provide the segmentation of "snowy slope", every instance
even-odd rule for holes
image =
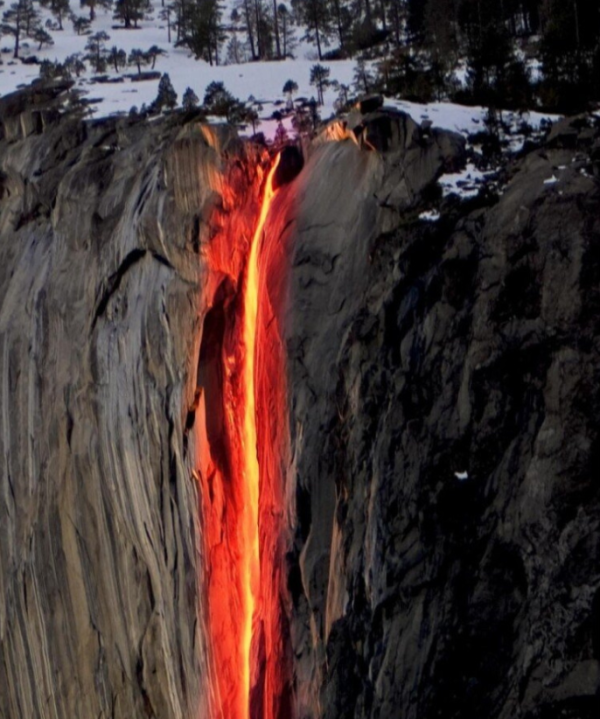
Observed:
[[[169,46],[166,26],[157,18],[161,0],[154,0],[154,15],[141,22],[139,30],[115,27],[111,11],[99,10],[92,26],[93,32],[106,31],[110,37],[106,48],[114,46],[129,53],[134,48],[146,50],[155,44],[166,51],[166,56],[157,57],[155,70],[169,75],[180,99],[189,85],[202,100],[206,86],[212,81],[221,81],[234,96],[244,101],[252,96],[267,103],[263,110],[263,117],[269,117],[273,110],[268,103],[283,99],[282,87],[288,79],[293,79],[299,86],[298,95],[310,98],[316,94],[309,82],[310,69],[314,63],[314,49],[305,43],[299,44],[296,50],[304,56],[293,60],[212,67],[206,62],[196,60],[188,49]],[[133,105],[140,107],[153,101],[157,93],[158,80],[135,82],[127,79],[117,84],[99,84],[92,81],[92,71],[90,67],[77,83],[79,88],[98,101],[93,103],[93,111],[97,117],[120,112],[128,112]],[[86,35],[79,36],[74,32],[70,21],[65,20],[63,31],[51,31],[55,45],[38,51],[35,43],[29,39],[23,42],[21,55],[24,59],[33,54],[40,60],[63,61],[74,52],[85,55]],[[4,64],[0,66],[0,96],[12,92],[21,85],[29,83],[39,76],[39,66],[12,59],[12,38],[5,36],[0,40],[1,56]],[[350,85],[352,81],[353,61],[336,61],[326,63],[331,70],[331,79]],[[331,89],[326,94],[322,117],[327,118],[333,111],[334,93]],[[136,72],[135,68],[127,68],[122,74],[109,67],[105,73],[113,78]],[[71,7],[78,14],[85,14],[73,0]],[[53,16],[46,10],[42,9],[43,21]]]
[[[180,100],[188,85],[201,100],[210,81],[221,81],[234,96],[246,102],[251,96],[262,103],[259,109],[262,124],[257,128],[268,136],[273,134],[277,123],[268,120],[283,98],[282,87],[288,79],[294,80],[299,86],[298,97],[314,98],[316,91],[309,83],[310,69],[315,62],[315,48],[301,38],[304,30],[297,28],[296,59],[279,62],[249,63],[216,67],[195,59],[189,51],[169,44],[166,25],[159,20],[160,0],[153,0],[153,13],[140,23],[140,28],[127,30],[115,25],[111,11],[99,9],[92,27],[92,32],[105,31],[110,37],[106,48],[114,46],[128,53],[135,48],[146,50],[156,44],[168,53],[157,58],[155,70],[169,75]],[[93,73],[90,67],[78,80],[77,85],[92,101],[92,111],[96,117],[128,112],[132,106],[140,107],[153,101],[157,93],[158,80],[135,82],[122,76],[135,73],[135,69],[129,68],[119,74],[109,67],[106,74],[122,82],[98,84],[92,80]],[[464,107],[442,102],[423,105],[401,101],[391,101],[393,105],[410,113],[416,119],[430,118],[434,125],[467,133],[482,129],[485,108]],[[52,31],[55,45],[38,51],[35,42],[28,40],[23,41],[22,58],[35,55],[40,61],[44,59],[62,62],[74,52],[85,56],[86,35],[77,36],[69,20],[64,20],[64,31]],[[12,59],[12,38],[5,36],[0,41],[2,64],[0,68],[0,96],[38,78],[39,66]],[[330,79],[351,86],[354,64],[351,60],[323,62],[331,71]],[[320,109],[321,118],[326,119],[334,112],[335,91],[330,89],[325,92],[325,106]],[[88,11],[73,0],[70,7],[76,14],[85,15]],[[227,0],[223,18],[228,18],[236,0]],[[42,23],[52,17],[48,10],[42,9]],[[538,126],[541,116],[533,115],[528,120]],[[284,124],[290,129],[288,119]]]

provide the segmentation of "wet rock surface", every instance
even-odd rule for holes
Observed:
[[[293,542],[287,557],[297,718],[591,719],[598,716],[600,676],[600,548],[599,445],[600,197],[596,178],[598,138],[585,126],[560,130],[549,147],[533,151],[510,167],[502,196],[446,208],[437,224],[418,217],[440,174],[461,165],[463,141],[451,133],[419,128],[408,116],[374,109],[354,126],[355,139],[319,144],[282,182],[271,227],[289,250],[289,290],[285,309],[291,462],[287,474]],[[256,185],[246,147],[227,131],[211,132],[172,116],[154,123],[82,122],[57,112],[46,97],[0,105],[0,717],[209,717],[212,698],[201,577],[205,568],[191,433],[203,369],[198,363],[206,313],[226,279],[207,276],[202,246],[226,227],[233,197]],[[279,278],[272,278],[272,297],[286,294]]]

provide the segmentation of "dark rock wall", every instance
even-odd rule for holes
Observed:
[[[296,548],[290,564],[301,717],[445,718],[596,717],[599,710],[600,486],[598,482],[599,339],[600,195],[585,152],[553,150],[534,152],[518,165],[497,204],[434,224],[418,221],[409,197],[381,202],[403,182],[393,147],[382,158],[338,144],[315,156],[305,172],[306,192],[299,206],[293,269],[289,347],[292,394],[290,399],[296,481]],[[404,167],[417,147],[398,147]],[[543,184],[555,173],[559,183]]]

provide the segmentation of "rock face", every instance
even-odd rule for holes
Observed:
[[[600,705],[600,487],[597,480],[599,385],[600,194],[586,150],[537,150],[517,164],[497,204],[434,225],[420,222],[411,211],[427,176],[418,183],[401,173],[418,151],[409,141],[379,156],[332,145],[308,163],[297,218],[289,320],[290,400],[296,479],[296,546],[290,566],[301,717],[404,719],[436,717],[536,718],[597,716]]]
[[[584,128],[562,148],[560,137],[514,164],[503,195],[480,206],[449,208],[435,224],[417,218],[440,173],[461,163],[464,143],[454,134],[420,129],[411,119],[378,109],[354,122],[358,143],[348,139],[315,145],[298,178],[280,189],[268,226],[289,254],[287,299],[279,276],[268,290],[280,306],[287,350],[290,451],[286,490],[292,540],[287,559],[296,719],[564,718],[592,719],[600,707],[600,500],[597,476],[599,439],[600,197],[594,174],[595,134]],[[215,133],[177,116],[149,124],[118,122],[87,124],[61,117],[48,96],[39,93],[27,103],[0,101],[0,665],[0,718],[111,717],[214,717],[214,696],[202,577],[206,572],[193,432],[198,382],[211,368],[202,364],[203,321],[224,278],[208,275],[205,249],[245,197],[251,218],[258,197],[260,153],[223,130]],[[244,260],[218,252],[234,281]]]
[[[8,101],[0,108],[6,140],[0,150],[0,411],[0,717],[175,717],[208,716],[211,697],[199,687],[210,684],[199,578],[202,564],[197,491],[187,439],[188,407],[193,407],[203,311],[208,286],[201,247],[215,203],[224,203],[218,192],[227,150],[243,152],[240,144],[176,121],[147,126],[113,122],[88,125],[62,118],[45,98],[24,108]],[[31,115],[54,119],[35,130]]]

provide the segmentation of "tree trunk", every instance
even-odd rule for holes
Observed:
[[[401,27],[400,19],[400,15],[398,7],[398,0],[393,3],[393,14],[394,34],[396,47],[400,47],[400,25]]]
[[[279,31],[279,26],[277,8],[277,0],[273,0],[273,16],[275,35],[276,46],[277,58],[281,60],[281,51]]]
[[[321,44],[320,39],[319,26],[318,21],[316,24],[315,22],[315,27],[316,39],[318,51],[318,55],[320,62],[323,58],[322,57]]]
[[[285,14],[283,14],[283,29],[282,27],[283,35],[283,57],[286,58],[287,56],[287,18]]]
[[[385,0],[380,0],[381,15],[382,23],[382,29],[387,32],[386,8]]]
[[[259,0],[254,0],[254,4],[256,23],[256,36],[257,52],[259,60],[263,57],[264,48],[262,47],[262,43],[260,23],[260,4]]]
[[[250,0],[244,0],[244,13],[246,21],[246,27],[251,50],[252,58],[256,60],[256,53],[255,49],[254,36],[252,31],[251,22],[251,13],[249,4]]]
[[[344,48],[343,25],[342,26],[341,9],[340,0],[334,0],[334,4],[336,16],[336,21],[338,32],[340,47],[342,49]]]

